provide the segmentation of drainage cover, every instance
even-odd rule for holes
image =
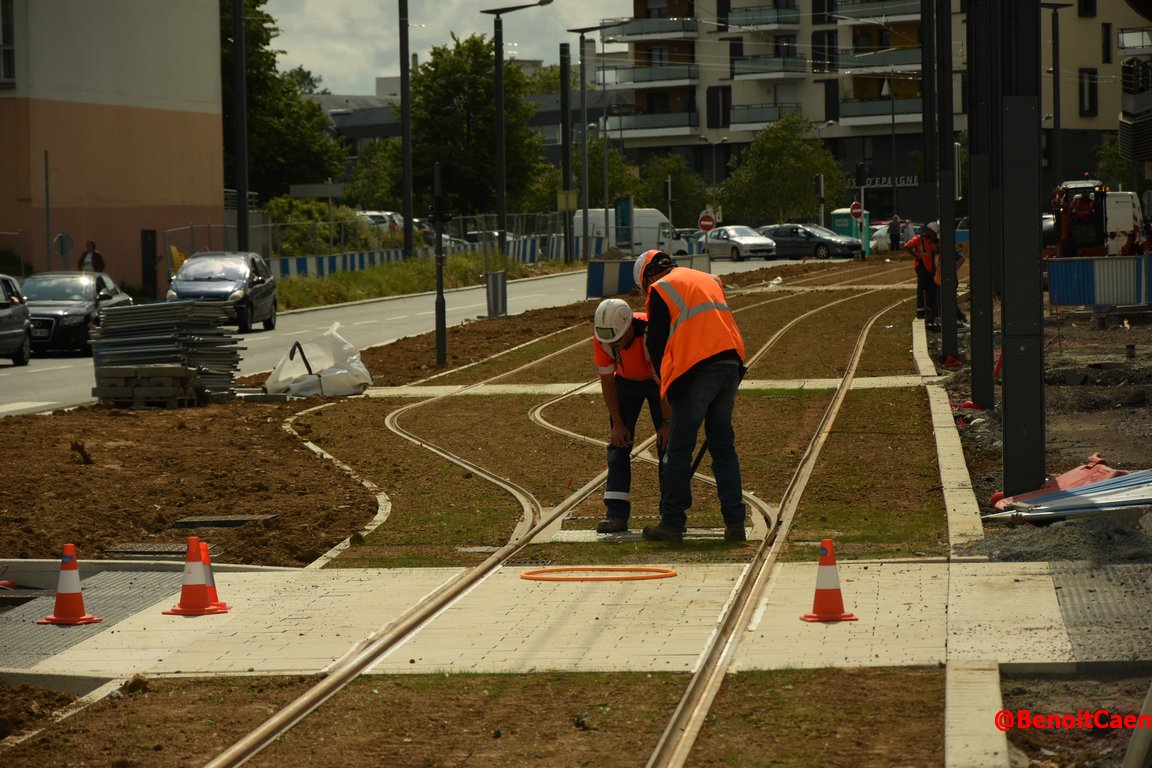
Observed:
[[[184,560],[187,550],[187,542],[157,543],[150,542],[146,543],[118,543],[104,550],[107,555],[123,558],[166,559]],[[210,554],[214,552],[214,545],[210,544],[209,548]]]
[[[187,528],[206,527],[239,527],[248,523],[275,520],[278,515],[205,515],[185,518],[175,521],[174,526]]]

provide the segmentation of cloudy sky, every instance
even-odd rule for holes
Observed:
[[[399,75],[398,1],[348,0],[267,0],[264,10],[275,19],[281,35],[272,42],[274,47],[285,52],[278,58],[281,71],[300,66],[323,78],[321,85],[337,95],[374,95],[376,77]],[[552,5],[521,10],[502,16],[506,57],[543,60],[545,64],[558,64],[560,43],[569,43],[574,67],[577,63],[578,35],[567,33],[566,29],[598,25],[607,19],[632,16],[632,0],[553,0]],[[452,31],[461,39],[475,33],[493,37],[493,17],[479,11],[522,4],[513,0],[409,0],[409,49],[424,62],[433,46],[450,45]]]

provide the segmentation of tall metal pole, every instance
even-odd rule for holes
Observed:
[[[562,129],[562,185],[565,201],[562,211],[564,217],[563,226],[564,251],[563,256],[565,264],[571,262],[573,257],[572,230],[572,213],[569,201],[569,192],[572,187],[571,153],[572,125],[570,101],[570,52],[568,43],[560,43],[560,62]]]
[[[495,63],[496,125],[497,206],[498,251],[500,270],[505,268],[505,253],[507,233],[505,148],[505,114],[503,70],[504,66],[503,47],[502,18],[496,13],[494,21]]]
[[[414,250],[413,235],[413,173],[412,162],[409,52],[408,5],[407,0],[398,0],[400,31],[400,80],[402,117],[402,198],[404,224],[403,233],[405,258],[411,258]]]
[[[895,90],[893,80],[889,78],[889,89],[891,120],[891,180],[892,214],[898,213],[896,169],[897,158],[896,151]]]
[[[604,210],[605,242],[605,250],[611,241],[609,237],[609,174],[608,151],[608,101],[604,92],[606,85],[606,73],[604,69],[605,53],[605,35],[601,30],[601,57],[600,61],[601,83],[601,90],[603,102],[603,129],[601,133],[603,156]]]
[[[1059,11],[1063,8],[1071,7],[1071,3],[1042,2],[1040,7],[1051,10],[1051,19],[1052,41],[1051,45],[1052,67],[1052,121],[1051,165],[1055,183],[1059,184],[1063,179],[1062,160],[1061,113],[1060,41],[1060,32]]]
[[[584,262],[588,261],[590,257],[589,228],[589,209],[588,128],[586,74],[585,62],[586,56],[586,44],[585,35],[581,31],[580,38],[580,108],[581,112],[582,194],[583,219],[582,224],[581,257]]]
[[[443,234],[446,212],[443,208],[443,198],[441,192],[441,174],[440,162],[434,162],[433,184],[433,223],[435,236],[436,286],[435,313],[436,345],[436,367],[444,367],[446,363],[446,307],[443,278],[445,257],[444,253]]]
[[[237,249],[241,251],[249,251],[248,212],[248,168],[246,62],[245,21],[245,0],[233,0],[233,26],[234,168],[237,191]]]

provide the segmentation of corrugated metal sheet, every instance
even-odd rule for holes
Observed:
[[[1117,256],[1051,259],[1047,262],[1049,302],[1052,306],[1091,306],[1100,308],[1148,304],[1152,295],[1152,277],[1149,273],[1152,266],[1152,253],[1139,256]]]

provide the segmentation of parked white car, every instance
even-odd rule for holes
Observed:
[[[700,240],[703,246],[712,258],[730,257],[734,261],[740,261],[746,258],[760,257],[766,259],[774,258],[776,254],[776,244],[772,239],[761,234],[750,227],[738,225],[714,228]]]

